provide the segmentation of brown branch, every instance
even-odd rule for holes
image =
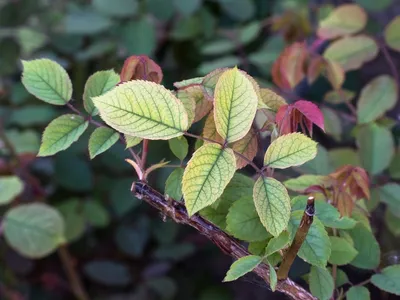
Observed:
[[[246,256],[251,254],[235,239],[214,225],[197,214],[189,218],[185,206],[181,203],[171,199],[167,199],[161,194],[146,184],[141,182],[135,182],[132,186],[132,191],[137,198],[142,199],[165,215],[173,219],[175,222],[188,225],[194,228],[210,240],[226,254],[236,259]],[[276,290],[283,293],[296,300],[317,300],[310,293],[294,282],[290,279],[286,279],[278,282]],[[268,286],[270,286],[269,277],[269,267],[263,263],[257,267],[252,271],[263,279]]]
[[[307,205],[300,223],[299,227],[297,231],[293,242],[290,247],[286,253],[278,270],[277,275],[279,280],[283,280],[288,278],[288,274],[291,266],[293,262],[296,257],[299,250],[305,239],[313,221],[313,216],[315,211],[314,206],[314,197],[308,197]]]
[[[76,298],[80,300],[88,300],[90,299],[86,291],[85,290],[77,271],[76,270],[74,266],[73,260],[68,250],[67,245],[63,244],[58,248],[58,252],[59,256],[68,278],[69,284],[70,282],[71,289]]]

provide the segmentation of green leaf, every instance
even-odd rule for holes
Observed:
[[[236,162],[234,154],[232,150],[228,148],[223,149],[220,145],[209,143],[199,148],[193,155],[189,162],[184,172],[182,189],[185,200],[185,204],[187,208],[189,216],[191,216],[203,208],[215,202],[222,194],[225,188],[235,173],[236,167]]]
[[[363,88],[360,95],[357,106],[357,113],[358,123],[361,124],[368,123],[377,119],[385,114],[385,112],[393,108],[396,103],[398,97],[397,92],[397,87],[395,82],[392,77],[386,75],[382,75],[377,77],[371,81],[365,86]]]
[[[336,169],[344,165],[362,166],[361,165],[360,158],[358,153],[355,149],[351,148],[337,148],[330,150],[328,154],[329,158],[333,168]]]
[[[182,161],[184,160],[188,153],[188,149],[189,147],[187,139],[185,137],[181,136],[182,137],[178,137],[168,140],[169,146],[173,154]]]
[[[265,154],[264,160],[264,164],[272,168],[276,168],[283,169],[304,164],[306,162],[313,159],[317,154],[317,143],[311,139],[304,135],[300,133],[293,133],[285,135],[279,137],[271,143],[267,150]]]
[[[247,134],[251,127],[257,109],[258,101],[258,96],[250,80],[241,72],[236,68],[223,72],[218,81],[215,89],[214,100],[214,116],[217,132],[229,143],[239,140]]]
[[[357,3],[366,9],[372,11],[372,12],[381,11],[388,7],[392,2],[392,0],[382,0],[378,1],[374,0],[355,0],[356,4]]]
[[[388,46],[394,50],[399,51],[400,51],[400,35],[399,31],[400,25],[400,16],[396,16],[386,27],[384,31],[384,37],[386,42]]]
[[[95,130],[90,137],[89,142],[89,150],[90,158],[92,159],[98,155],[106,151],[107,150],[117,142],[119,138],[119,134],[113,130],[107,127],[100,127],[95,129]]]
[[[259,265],[262,261],[262,257],[257,256],[253,255],[247,255],[249,256],[242,257],[240,258],[232,264],[223,281],[226,282],[233,281],[250,272]]]
[[[382,290],[396,295],[400,295],[400,265],[394,265],[384,268],[381,272],[381,273],[373,275],[371,278],[371,282],[376,286]]]
[[[335,285],[336,288],[340,287],[345,284],[350,282],[349,281],[347,274],[342,270],[338,268],[337,271]],[[332,269],[330,268],[328,268],[328,270],[331,274],[332,273]]]
[[[302,175],[298,177],[290,179],[283,182],[287,189],[295,191],[298,192],[302,192],[312,185],[321,185],[327,180],[327,176],[317,175]]]
[[[357,256],[358,252],[348,241],[343,238],[332,236],[330,236],[331,246],[331,254],[329,259],[329,263],[336,265],[345,265],[349,263]]]
[[[73,11],[65,16],[64,23],[65,33],[69,34],[80,35],[91,35],[99,33],[111,27],[112,23],[111,19],[96,12],[92,10],[87,9]]]
[[[170,174],[166,181],[165,186],[165,194],[174,199],[178,201],[180,201],[182,197],[182,182],[183,178],[184,170],[183,168],[177,168]]]
[[[110,2],[106,0],[93,0],[92,4],[96,10],[97,9],[100,12],[105,15],[108,15],[112,17],[126,17],[134,15],[137,10],[139,5],[138,4],[137,0],[115,0],[111,6]]]
[[[233,19],[240,21],[245,21],[251,19],[254,15],[256,11],[254,2],[250,0],[219,0],[218,2],[220,3],[221,7],[226,14]]]
[[[64,201],[56,207],[60,212],[63,217],[65,225],[65,234],[64,232],[65,237],[68,242],[73,242],[79,239],[84,234],[85,228],[85,218],[83,214],[83,203],[79,199],[75,198]]]
[[[324,57],[330,60],[334,61],[338,63],[342,66],[345,71],[355,70],[361,67],[365,63],[375,58],[379,51],[378,46],[374,40],[370,37],[366,35],[358,35],[356,36],[346,36],[342,38],[337,40],[330,44],[324,53]]]
[[[83,192],[89,192],[93,188],[94,182],[94,174],[91,169],[91,165],[88,163],[87,159],[80,157],[76,155],[72,155],[68,152],[58,154],[55,158],[55,162],[54,167],[55,171],[54,178],[56,183],[61,187],[70,190],[68,191]]]
[[[79,138],[84,132],[88,126],[88,122],[82,116],[71,114],[67,114],[59,117],[52,121],[46,128],[43,134],[42,138],[42,142],[39,151],[38,156],[48,156],[53,155],[58,152],[66,149],[79,139]]]
[[[189,16],[193,14],[194,12],[200,8],[202,4],[202,0],[173,0],[175,6],[177,11],[178,11],[183,15],[185,16]]]
[[[28,57],[32,56],[34,52],[42,47],[47,43],[48,39],[47,35],[41,32],[28,27],[21,27],[17,30],[16,35],[19,41],[19,43],[22,49],[22,52],[23,56]]]
[[[151,56],[156,48],[157,43],[157,39],[155,27],[154,23],[148,18],[142,17],[142,18],[128,22],[122,29],[120,34],[121,38],[123,44],[127,50],[131,55],[146,55]]]
[[[341,36],[350,35],[356,33],[360,31],[366,26],[367,22],[367,16],[364,10],[360,6],[352,4],[348,4],[346,5],[340,5],[334,10],[324,19],[320,22],[317,33],[320,38],[327,39],[334,39]]]
[[[95,105],[98,109],[103,120],[110,126],[116,130],[128,135],[149,139],[169,139],[174,137],[181,136],[188,126],[188,119],[186,111],[182,103],[168,90],[162,86],[149,81],[136,80],[124,83],[120,85],[103,95],[92,99]]]
[[[95,227],[103,228],[107,226],[110,222],[110,217],[108,212],[104,206],[99,202],[97,201],[91,200],[89,201],[85,201],[83,204],[83,212],[87,222],[91,225]]]
[[[24,188],[24,184],[23,182],[19,177],[15,176],[1,176],[0,179],[0,205],[4,205],[9,203],[15,199],[16,197],[22,193]]]
[[[304,173],[308,173],[322,175],[327,175],[331,173],[335,170],[331,164],[330,159],[328,155],[328,152],[323,146],[319,145],[317,147],[317,154],[315,158],[296,168],[297,169],[301,172]]]
[[[55,105],[64,105],[72,98],[72,83],[67,73],[62,66],[55,62],[48,59],[38,59],[30,61],[22,61],[23,68],[22,79],[23,84],[28,91],[36,97],[48,103]]]
[[[368,289],[366,287],[362,286],[353,286],[347,291],[346,295],[346,299],[349,300],[370,300],[370,293]]]
[[[62,217],[54,208],[42,203],[33,203],[20,205],[11,209],[5,214],[3,224],[5,238],[9,245],[15,250],[24,256],[30,258],[41,258],[51,253],[61,244],[65,242],[64,233],[64,223]]]
[[[357,223],[355,227],[349,231],[350,235],[353,240],[354,244],[354,248],[358,251],[358,255],[355,258],[350,264],[361,269],[374,269],[378,267],[380,260],[380,250],[379,245],[375,238],[373,234],[366,226],[361,223]]]
[[[340,229],[348,229],[352,228],[356,225],[356,221],[348,217],[341,217],[339,211],[335,207],[328,203],[323,200],[315,200],[315,214],[322,223],[327,227],[335,228]],[[298,210],[305,210],[307,201],[307,196],[298,196],[293,198],[291,202],[293,211]]]
[[[119,287],[123,287],[128,285],[132,281],[129,268],[124,264],[112,261],[104,260],[96,260],[88,262],[84,266],[83,271],[86,276],[93,281],[107,286]]]
[[[287,227],[290,216],[290,199],[287,190],[280,182],[273,178],[261,176],[255,183],[253,191],[253,197],[256,208],[261,221],[268,232],[277,237]]]
[[[178,89],[183,89],[192,85],[201,85],[203,81],[204,77],[194,77],[196,78],[192,78],[176,82],[175,81],[173,85]]]
[[[268,262],[270,274],[270,286],[272,291],[275,292],[277,283],[277,275],[275,270],[272,264]]]
[[[326,107],[322,107],[321,110],[324,116],[324,125],[325,131],[327,134],[332,136],[335,140],[340,141],[341,139],[342,131],[342,127],[341,120],[339,116],[335,110]]]
[[[83,97],[84,105],[86,111],[93,116],[98,115],[98,109],[93,105],[92,97],[96,97],[102,95],[113,88],[118,84],[120,80],[119,75],[112,70],[108,70],[104,71],[100,71],[93,74],[89,77],[85,85]]]
[[[391,207],[397,208],[400,207],[400,197],[399,199],[400,191],[400,184],[392,183],[388,183],[384,185],[380,187],[379,186],[378,192],[379,190],[379,197],[382,202],[386,203]]]
[[[46,105],[26,105],[23,107],[19,107],[14,110],[11,115],[9,121],[10,124],[14,124],[18,125],[22,127],[33,127],[39,125],[46,124],[60,114],[53,107]]]
[[[126,148],[130,148],[135,146],[139,144],[143,139],[138,137],[127,135],[125,135],[125,138]]]
[[[228,215],[226,217],[226,221],[227,225],[226,229],[235,237],[242,240],[250,242],[266,240],[270,236],[263,226],[260,220],[255,207],[251,196],[245,196],[234,202],[232,206],[230,207]]]
[[[329,238],[324,226],[318,218],[314,216],[314,219],[305,240],[302,245],[298,253],[298,256],[310,264],[318,267],[325,268],[331,253],[331,246]],[[289,224],[288,229],[292,240],[293,240],[298,228],[302,218],[303,214],[303,210],[297,210],[292,213]]]
[[[386,226],[393,235],[397,237],[400,236],[400,217],[391,212],[390,208],[386,209],[384,218]]]
[[[326,300],[330,299],[333,293],[334,289],[334,283],[333,279],[331,275],[327,269],[314,266],[312,265],[309,279],[310,283],[310,290],[313,296],[316,296],[320,300]]]
[[[284,248],[288,245],[290,241],[290,237],[288,232],[287,231],[283,231],[279,236],[273,238],[269,241],[267,246],[265,250],[265,256],[268,256]]]
[[[393,137],[391,133],[387,128],[379,126],[375,124],[368,124],[358,129],[356,138],[359,150],[361,161],[363,166],[367,171],[373,175],[378,174],[384,170],[389,166],[392,159],[394,155],[394,144]]]
[[[400,179],[400,151],[397,151],[393,159],[390,164],[389,169],[390,176],[395,179]]]

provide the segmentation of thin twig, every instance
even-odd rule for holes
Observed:
[[[78,273],[75,268],[73,262],[73,260],[65,243],[58,248],[58,253],[66,273],[73,293],[77,299],[82,300],[88,300],[90,299],[82,283]]]
[[[148,185],[142,182],[135,182],[132,186],[132,191],[137,198],[142,199],[158,210],[164,215],[172,218],[175,222],[188,225],[194,228],[209,239],[225,253],[236,259],[246,256],[250,254],[237,240],[226,233],[213,224],[198,215],[195,215],[191,217],[188,216],[186,208],[183,204],[172,199],[167,199],[161,194]],[[300,300],[317,300],[311,294],[291,280],[286,278],[285,280],[279,281],[276,288],[277,291],[284,293],[293,299]],[[269,278],[269,267],[263,263],[257,267],[252,271],[263,279],[268,286],[270,285]]]
[[[143,141],[142,151],[141,166],[141,167],[144,171],[145,168],[146,162],[147,159],[148,149],[149,140],[145,139]]]
[[[278,280],[284,280],[288,278],[289,271],[292,264],[297,255],[297,254],[305,239],[307,235],[313,221],[314,211],[315,213],[314,204],[314,197],[310,196],[308,199],[306,207],[302,218],[293,241],[293,242],[283,258],[282,262],[278,270],[277,274]]]
[[[254,162],[246,157],[242,154],[232,149],[231,149],[235,154],[244,160],[253,167],[253,168],[257,173],[262,174],[262,170],[256,166]],[[224,147],[224,144],[220,142],[209,139],[198,135],[192,134],[188,132],[184,132],[184,135],[188,136],[205,141],[218,144]]]

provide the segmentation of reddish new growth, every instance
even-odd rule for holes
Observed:
[[[159,84],[162,81],[163,75],[162,71],[159,65],[152,60],[148,57],[144,55],[140,55],[138,56],[131,56],[125,60],[123,67],[121,71],[120,78],[121,82],[120,83],[132,80],[145,80],[154,82]]]
[[[302,132],[306,134],[306,128],[308,131],[311,137],[312,136],[313,130],[313,123],[324,131],[324,120],[323,115],[319,108],[313,103],[305,100],[300,100],[292,104],[286,105],[281,106],[278,111],[276,115],[276,121],[280,134],[282,135],[290,133],[297,132],[298,127],[300,126]]]
[[[346,165],[341,167],[334,172],[327,176],[323,183],[319,185],[312,186],[305,190],[304,193],[322,192],[329,201],[336,207],[337,207],[342,216],[351,216],[352,211],[357,200],[366,199],[370,199],[369,180],[366,171],[362,168],[349,165]]]

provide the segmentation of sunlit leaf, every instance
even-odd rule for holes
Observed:
[[[273,178],[261,176],[255,183],[253,191],[253,197],[256,209],[263,225],[272,235],[277,236],[287,227],[290,216],[291,207],[290,206],[290,199],[287,190],[280,182]]]
[[[400,295],[400,265],[394,265],[384,268],[381,272],[381,273],[373,275],[371,278],[371,282],[376,286],[382,290],[396,295]]]
[[[304,135],[300,133],[294,133],[281,136],[271,143],[267,150],[265,154],[264,160],[264,164],[272,168],[276,168],[283,169],[291,167],[300,165],[312,159],[316,156],[317,152],[317,143],[311,139]]]
[[[365,35],[356,35],[358,36],[344,37],[335,41],[328,47],[324,53],[324,57],[340,64],[346,72],[347,71],[354,70],[359,68],[365,63],[375,58],[379,50],[377,45],[375,41],[371,38]]]
[[[143,139],[138,137],[127,135],[125,135],[125,138],[126,148],[130,148],[135,146],[139,144]]]
[[[15,176],[1,176],[0,179],[0,205],[4,205],[9,203],[14,200],[17,196],[21,194],[24,188],[24,184],[23,182],[19,177]]]
[[[61,116],[54,120],[48,125],[43,133],[41,146],[39,151],[38,156],[49,156],[66,149],[81,136],[88,126],[88,122],[82,116],[71,114],[67,114]]]
[[[256,241],[261,241],[266,239],[270,236],[263,226],[260,220],[255,207],[251,196],[246,196],[248,197],[243,197],[233,203],[226,218],[227,227],[226,228],[233,236],[242,240],[251,242]]]
[[[20,205],[11,209],[5,214],[3,224],[4,235],[9,245],[15,250],[24,256],[31,258],[41,258],[51,253],[61,244],[65,242],[64,233],[64,223],[62,217],[54,208],[42,203],[33,203]]]
[[[72,83],[66,71],[57,63],[48,59],[37,59],[30,61],[22,61],[23,69],[22,78],[22,82],[26,89],[37,98],[54,105],[64,105],[71,99],[72,93]]]
[[[317,33],[319,37],[326,39],[333,39],[341,36],[354,34],[362,30],[366,26],[367,22],[367,16],[364,10],[360,6],[353,4],[345,4],[339,6],[329,14],[329,16],[320,22],[319,27]]]
[[[249,256],[242,257],[240,258],[232,264],[224,279],[224,283],[225,282],[233,281],[250,272],[259,265],[262,261],[262,257],[257,256],[253,255],[247,255]]]
[[[315,266],[312,265],[309,279],[310,283],[310,290],[313,296],[316,296],[320,300],[330,300],[334,290],[334,281],[332,276],[327,269]]]
[[[384,36],[385,40],[389,47],[393,49],[393,50],[400,51],[400,34],[399,30],[400,26],[400,16],[396,16],[386,27],[384,31]]]
[[[270,109],[276,112],[277,112],[280,107],[287,104],[284,98],[277,94],[273,91],[269,89],[265,88],[261,88],[263,89],[260,89],[260,92],[262,100]]]
[[[307,175],[302,175],[296,178],[292,178],[287,180],[283,182],[286,187],[291,190],[299,192],[303,192],[309,187],[315,185],[322,185],[327,181],[327,177],[326,176],[318,175],[311,175],[305,174]]]
[[[125,134],[148,139],[169,139],[174,137],[181,136],[188,126],[188,120],[186,111],[182,103],[168,90],[162,86],[149,81],[136,80],[124,83],[101,96],[92,99],[98,109],[103,120],[111,127]]]
[[[92,159],[98,155],[106,151],[107,150],[117,142],[119,138],[119,134],[113,130],[109,128],[105,127],[98,127],[91,135],[89,141],[89,150],[90,158]]]
[[[258,102],[258,98],[253,86],[249,79],[236,68],[233,68],[223,73],[219,79],[215,88],[214,113],[214,117],[218,133],[229,143],[236,141],[244,137],[250,129],[256,112]]]
[[[397,92],[397,87],[395,82],[392,77],[386,75],[382,75],[377,77],[371,81],[365,86],[363,88],[360,95],[357,106],[357,111],[358,123],[362,124],[364,123],[368,123],[375,120],[385,114],[385,112],[393,108],[396,103],[398,97]]]
[[[222,194],[225,188],[235,173],[236,167],[236,163],[234,154],[232,150],[228,148],[223,149],[221,146],[213,143],[209,143],[204,145],[195,152],[189,162],[184,172],[182,189],[187,209],[190,216],[192,215],[201,209],[215,202]]]
[[[91,98],[94,97],[99,96],[114,88],[119,81],[119,75],[112,70],[108,70],[106,71],[100,71],[95,73],[89,77],[86,83],[83,96],[84,106],[86,111],[93,116],[98,114],[98,110],[94,105]]]

